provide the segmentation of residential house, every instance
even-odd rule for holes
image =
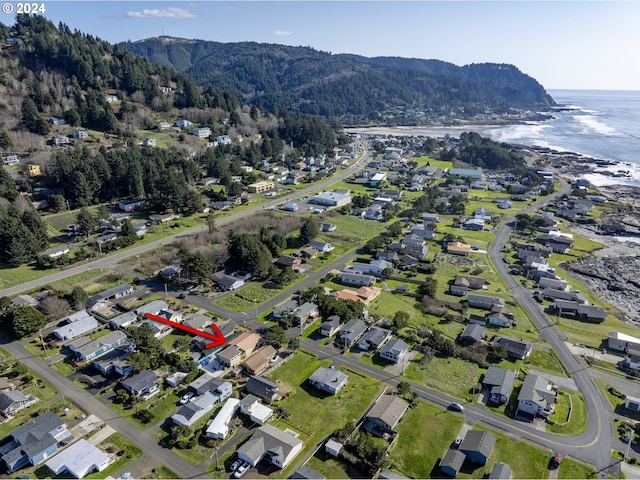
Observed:
[[[249,416],[251,421],[259,425],[264,425],[274,413],[272,409],[262,404],[259,398],[251,394],[249,394],[242,399],[239,405],[241,413]]]
[[[511,467],[507,464],[500,462],[494,463],[494,465],[488,477],[489,480],[512,480],[512,472]]]
[[[380,287],[372,287],[362,286],[356,291],[349,289],[344,289],[339,292],[336,298],[339,300],[345,300],[358,301],[366,305],[369,305],[371,301],[378,297],[382,291]]]
[[[67,137],[59,134],[55,134],[52,138],[53,139],[51,141],[53,145],[57,147],[66,146],[71,144],[71,140]]]
[[[67,429],[66,425],[60,417],[51,411],[47,411],[13,430],[0,448],[0,459],[6,468],[6,472],[10,474],[27,465],[35,466],[57,452],[59,443],[69,439],[72,435]]]
[[[467,220],[462,224],[463,228],[469,230],[480,231],[484,230],[485,226],[485,220],[480,218],[472,218]]]
[[[487,296],[475,294],[469,294],[467,299],[469,307],[483,309],[491,310],[495,306],[504,306],[504,299],[499,297]]]
[[[384,216],[383,207],[383,203],[375,203],[367,207],[364,211],[363,218],[370,220],[377,221],[382,220]]]
[[[323,232],[332,232],[336,230],[337,229],[337,225],[329,223],[320,223],[320,230]]]
[[[140,397],[142,397],[144,401],[159,392],[159,388],[158,384],[161,378],[153,372],[148,370],[144,370],[136,374],[123,380],[121,383],[122,387],[131,394]]]
[[[232,291],[237,289],[241,287],[245,284],[245,280],[234,276],[223,274],[217,274],[212,278],[217,284],[220,288],[226,291]]]
[[[542,289],[547,288],[551,288],[557,290],[561,290],[565,291],[569,288],[568,283],[564,280],[556,278],[540,277],[538,280],[538,287]]]
[[[276,319],[283,318],[294,313],[299,307],[297,300],[291,299],[281,304],[274,309],[272,313],[272,317]]]
[[[272,345],[266,345],[257,350],[248,358],[240,364],[249,375],[259,375],[269,368],[271,359],[277,354],[277,350]]]
[[[607,318],[608,313],[600,307],[585,305],[576,301],[556,300],[553,305],[553,309],[557,312],[557,315],[578,320],[596,323],[602,322]]]
[[[3,164],[8,166],[15,165],[19,164],[19,159],[17,155],[8,155],[2,157]]]
[[[231,383],[221,380],[207,372],[204,373],[189,384],[187,388],[200,396],[207,392],[213,393],[220,397],[220,401],[226,400],[232,393],[232,387]]]
[[[383,395],[369,411],[366,415],[364,424],[364,428],[371,433],[379,437],[384,437],[395,433],[394,429],[405,413],[409,406],[407,402],[401,398],[395,395]]]
[[[379,353],[380,357],[385,359],[396,364],[402,361],[404,357],[407,353],[409,349],[408,345],[402,340],[397,338],[396,338],[390,340],[380,349]]]
[[[635,412],[640,412],[640,398],[628,396],[626,396],[624,407],[628,409]]]
[[[376,326],[372,326],[358,341],[358,346],[361,350],[370,351],[377,351],[381,347],[388,341],[391,336],[392,332],[390,330],[386,329]]]
[[[424,238],[420,236],[415,234],[409,233],[403,239],[401,243],[401,247],[404,251],[405,254],[410,255],[419,259],[424,259],[428,254],[428,249],[425,243]]]
[[[232,368],[240,364],[245,357],[241,349],[231,344],[215,355],[219,363],[225,367]]]
[[[549,414],[553,412],[557,396],[557,391],[544,377],[533,374],[528,374],[525,378],[518,396],[518,405],[516,411],[516,417],[527,417],[532,421],[535,417],[541,417],[546,418]]]
[[[171,126],[168,122],[164,121],[162,121],[155,125],[158,130],[165,130],[170,128]]]
[[[343,346],[349,348],[364,334],[367,329],[367,325],[364,321],[357,319],[352,319],[343,326],[334,341],[335,345]]]
[[[487,389],[489,394],[489,400],[494,403],[501,404],[507,403],[511,394],[516,376],[515,372],[507,369],[490,366],[482,381],[483,388]]]
[[[191,426],[210,412],[211,412],[220,399],[219,396],[212,392],[207,392],[192,399],[180,407],[177,412],[170,417],[170,420],[173,424],[178,425]]]
[[[56,258],[69,253],[71,249],[71,247],[67,245],[65,245],[58,247],[54,247],[43,252],[42,251],[42,255],[47,256],[50,258]]]
[[[486,289],[489,282],[487,282],[484,278],[480,277],[469,276],[461,275],[456,275],[454,280],[450,287],[450,294],[458,296],[463,296],[467,294],[468,290],[473,290]]]
[[[312,240],[309,244],[308,246],[313,248],[319,252],[322,253],[326,253],[332,251],[334,247],[329,242],[325,242],[316,240]]]
[[[245,386],[247,392],[256,396],[269,403],[273,402],[278,397],[279,387],[277,383],[260,376],[254,375],[248,381]]]
[[[475,180],[481,180],[483,172],[481,167],[478,167],[474,169],[456,168],[452,168],[447,171],[448,175],[453,176],[465,177],[466,178],[471,178]]]
[[[11,300],[11,305],[29,306],[35,308],[39,306],[40,301],[31,295],[26,294],[22,295],[18,295]]]
[[[294,319],[294,325],[305,326],[306,322],[311,321],[319,316],[318,305],[309,302],[305,302],[293,313]]]
[[[66,124],[65,118],[51,117],[47,119],[47,122],[51,124],[52,125],[62,125]]]
[[[452,254],[464,256],[468,256],[471,251],[471,245],[457,241],[452,242],[447,242],[446,247],[446,252]]]
[[[99,357],[92,362],[92,366],[101,373],[105,377],[114,373],[121,376],[125,376],[131,374],[133,371],[133,367],[130,362],[129,358],[132,349],[130,344],[126,344]]]
[[[138,317],[135,312],[129,311],[112,318],[109,322],[110,327],[115,329],[118,328],[124,328],[130,326],[138,321]]]
[[[490,325],[502,327],[509,327],[513,326],[514,320],[514,316],[508,309],[503,306],[498,305],[494,305],[491,309],[490,313],[485,316],[486,322]]]
[[[635,350],[640,349],[640,339],[620,332],[612,332],[608,334],[607,343],[609,349],[621,352],[626,353],[631,349]]]
[[[153,147],[157,146],[157,142],[156,138],[152,137],[146,137],[142,142],[142,146]]]
[[[530,355],[532,348],[532,344],[527,342],[517,340],[512,338],[506,337],[498,337],[493,340],[492,347],[496,348],[499,347],[504,347],[507,351],[508,356],[514,358],[523,359]]]
[[[495,437],[490,433],[478,430],[469,430],[466,434],[462,442],[459,447],[459,451],[465,454],[467,460],[485,466],[493,451],[496,441]]]
[[[152,214],[148,217],[151,222],[160,223],[165,223],[180,218],[180,214],[176,213],[167,213],[165,214]]]
[[[547,299],[554,300],[563,300],[574,301],[583,305],[588,305],[588,300],[582,294],[578,292],[555,289],[548,287],[542,291],[542,296]]]
[[[384,260],[373,260],[369,263],[354,262],[349,268],[348,271],[363,274],[377,275],[381,275],[384,270],[388,268],[392,268],[394,266],[391,262]]]
[[[94,340],[87,336],[77,338],[68,344],[69,349],[75,353],[77,358],[82,361],[91,361],[115,349],[128,341],[127,335],[122,330],[117,330],[109,333]]]
[[[110,301],[119,299],[132,294],[135,290],[133,286],[128,284],[122,284],[89,297],[87,301],[87,310],[91,311],[103,308]]]
[[[52,332],[55,337],[61,340],[71,340],[85,334],[98,327],[99,325],[95,318],[85,311],[80,311],[64,319],[65,325],[56,329]]]
[[[269,424],[267,424],[258,428],[248,441],[241,445],[237,450],[238,458],[249,463],[251,466],[255,466],[265,457],[270,463],[279,468],[285,468],[295,457],[302,449],[303,445],[301,440],[291,433],[283,431]]]
[[[5,419],[36,402],[37,400],[33,395],[25,396],[21,391],[15,390],[10,390],[0,394],[0,413]]]
[[[341,325],[340,317],[336,315],[332,315],[334,316],[329,317],[326,321],[322,323],[319,330],[321,335],[328,337],[333,335],[340,329]]]
[[[146,204],[146,200],[142,199],[134,200],[122,202],[118,204],[119,209],[126,213],[131,213],[142,207]]]
[[[219,439],[225,439],[229,433],[231,423],[234,418],[240,404],[240,400],[233,398],[229,398],[208,426],[205,432],[205,436],[208,438]]]
[[[348,285],[365,286],[370,286],[374,285],[376,280],[375,276],[357,273],[346,270],[339,273],[337,280],[341,283]]]
[[[139,307],[134,311],[138,316],[145,317],[147,313],[151,314],[156,315],[161,311],[168,308],[168,304],[162,300],[155,300]]]
[[[308,379],[312,386],[316,388],[334,395],[338,393],[347,383],[348,379],[347,375],[340,371],[333,368],[319,367]]]
[[[464,462],[466,458],[465,454],[459,450],[449,448],[445,453],[438,465],[441,472],[452,477],[456,477],[460,471]]]
[[[89,135],[87,130],[77,130],[72,132],[72,136],[73,138],[82,139],[88,138]]]
[[[304,259],[312,259],[316,257],[318,255],[319,251],[316,249],[312,247],[305,247],[299,250],[299,256],[303,258]]]
[[[107,468],[111,462],[110,455],[104,452],[87,440],[80,439],[46,462],[46,466],[57,476],[61,476],[65,472],[74,477],[80,479],[93,472],[100,472]]]
[[[460,335],[458,339],[459,343],[466,345],[472,345],[480,341],[486,337],[486,333],[484,327],[480,325],[476,324],[468,324]]]
[[[212,133],[211,129],[208,127],[198,127],[200,128],[195,128],[190,131],[191,134],[199,138],[208,138]]]
[[[179,128],[184,128],[189,127],[193,125],[193,122],[190,121],[186,119],[178,119],[180,120],[176,121],[174,125]]]
[[[287,479],[308,480],[326,480],[326,476],[308,467],[303,465],[290,475]]]

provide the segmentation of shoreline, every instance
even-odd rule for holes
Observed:
[[[581,179],[589,180],[594,186],[599,187],[622,185],[626,187],[633,187],[640,188],[640,166],[616,160],[603,159],[595,158],[576,152],[514,142],[504,142],[531,150],[543,158],[538,164],[542,169],[553,168],[558,174],[574,180]],[[351,127],[343,129],[347,133],[352,134],[402,136],[421,136],[437,138],[443,138],[447,136],[458,138],[463,132],[475,132],[484,137],[493,139],[496,131],[518,125],[520,123],[508,124],[473,124],[462,126],[397,126]],[[543,120],[535,123],[544,123]]]

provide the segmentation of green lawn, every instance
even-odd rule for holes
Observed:
[[[570,458],[563,458],[559,468],[558,477],[560,479],[584,479],[597,478],[597,471],[592,466]]]
[[[175,479],[180,477],[177,474],[167,467],[163,465],[155,467],[148,473],[142,476],[143,479]]]
[[[329,479],[365,478],[368,476],[361,472],[351,465],[336,458],[325,452],[324,448],[320,448],[304,465],[324,475]]]
[[[397,426],[398,437],[389,455],[389,467],[400,472],[408,478],[434,478],[433,469],[437,467],[439,461],[455,439],[464,421],[462,417],[420,401],[416,407],[407,411],[404,417]],[[328,477],[332,478],[345,478],[343,477]]]
[[[416,306],[421,306],[416,298],[399,294],[395,294],[383,291],[371,304],[368,309],[371,315],[375,315],[381,318],[386,317],[392,319],[397,311],[403,311],[409,314],[409,324],[419,326],[423,323],[424,315]]]
[[[54,407],[50,402],[58,392],[50,384],[31,373],[35,379],[27,385],[20,388],[20,390],[26,397],[30,394],[39,399],[38,402],[18,412],[9,420],[0,424],[0,438],[4,438],[13,430],[32,418]],[[68,402],[69,406],[74,406]]]
[[[161,391],[160,393],[146,401],[141,402],[133,408],[124,408],[122,404],[111,402],[107,405],[120,416],[126,419],[140,429],[147,429],[162,422],[168,417],[173,414],[180,397],[173,391]],[[146,424],[143,423],[135,417],[135,412],[142,409],[150,411],[153,416],[152,421]]]
[[[106,469],[101,472],[96,472],[83,477],[87,479],[104,479],[115,474],[119,471],[126,465],[134,460],[142,454],[142,450],[141,449],[118,433],[114,433],[105,440],[100,446],[107,446],[110,444],[119,451],[123,452],[123,455],[115,462],[109,465]]]
[[[323,221],[337,225],[336,231],[326,235],[330,238],[334,236],[343,235],[342,238],[348,239],[356,243],[362,244],[384,231],[387,227],[386,223],[367,220],[347,215],[328,215]]]
[[[417,355],[415,360],[411,362],[405,371],[405,377],[412,381],[434,389],[451,396],[467,401],[471,400],[472,391],[474,386],[478,381],[480,370],[478,366],[469,362],[456,358],[443,358],[435,356],[425,364],[421,364],[423,353]]]
[[[579,392],[567,390],[561,390],[565,395],[558,395],[558,403],[556,406],[556,412],[550,419],[560,423],[567,421],[569,410],[569,396],[571,400],[572,409],[568,424],[564,426],[547,424],[546,428],[549,433],[568,436],[575,436],[580,434],[586,429],[588,422],[586,407],[583,395]]]
[[[434,159],[428,156],[423,156],[419,157],[416,157],[412,159],[417,162],[419,166],[424,166],[428,163],[433,167],[443,169],[447,168],[448,169],[453,168],[453,161],[446,161]]]
[[[308,436],[300,458],[312,450],[318,441],[336,430],[342,428],[351,421],[359,419],[383,387],[380,382],[348,369],[341,369],[348,377],[348,384],[336,395],[323,394],[309,384],[306,380],[311,373],[327,362],[321,362],[314,356],[306,352],[298,351],[293,359],[287,362],[273,372],[270,376],[272,380],[279,380],[294,388],[280,403],[282,407],[291,413],[286,421],[292,428]],[[288,476],[289,472],[296,465],[292,464],[289,468],[282,472],[282,478]]]
[[[70,292],[75,285],[81,284],[106,273],[108,269],[91,269],[56,282],[49,283],[46,287],[59,292]],[[54,273],[56,270],[50,270],[49,273]]]
[[[267,288],[262,284],[253,282],[234,293],[228,294],[213,302],[217,306],[233,311],[242,312],[253,313],[255,307],[269,300],[283,291],[285,289],[273,289]]]

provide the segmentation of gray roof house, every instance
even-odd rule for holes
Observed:
[[[372,275],[356,273],[349,271],[343,271],[339,273],[337,280],[341,283],[347,285],[366,286],[370,286],[375,285],[376,277]]]
[[[115,349],[128,341],[127,335],[122,330],[115,330],[99,338],[94,340],[87,336],[81,337],[74,340],[67,346],[74,352],[79,360],[86,361],[90,361],[99,357]]]
[[[358,319],[352,319],[344,325],[335,339],[334,342],[336,345],[340,345],[350,347],[363,335],[367,328],[366,322]]]
[[[340,317],[336,315],[332,315],[334,316],[329,317],[326,321],[322,323],[319,330],[321,335],[326,336],[331,336],[335,333],[340,329],[341,325]]]
[[[469,294],[467,298],[468,303],[470,307],[476,308],[487,309],[491,309],[494,305],[498,305],[503,306],[505,300],[499,297],[487,296],[475,294]]]
[[[409,346],[403,340],[398,338],[395,338],[390,340],[380,349],[379,353],[380,357],[390,361],[394,363],[398,363],[402,360],[409,350]]]
[[[366,430],[375,435],[381,437],[388,435],[392,435],[396,426],[408,408],[408,403],[401,398],[395,395],[383,395],[367,414],[364,426]]]
[[[476,324],[468,324],[460,335],[459,338],[459,342],[464,345],[470,345],[474,344],[483,339],[486,335],[484,327],[480,325]]]
[[[87,309],[92,310],[101,308],[105,306],[106,302],[124,297],[133,293],[135,288],[129,284],[122,284],[91,296],[87,302]]]
[[[275,466],[282,469],[288,465],[302,449],[302,441],[290,433],[281,430],[269,424],[258,428],[249,440],[239,447],[237,451],[239,459],[243,460],[254,466],[264,458],[266,458]]]
[[[459,451],[465,454],[467,459],[474,463],[485,465],[490,457],[496,442],[496,440],[494,436],[488,432],[475,430],[469,430],[463,440],[459,447]]]
[[[121,382],[122,387],[124,388],[132,394],[137,396],[141,396],[145,399],[159,392],[158,384],[160,377],[153,372],[145,370],[126,379]]]
[[[148,303],[137,308],[135,311],[136,314],[144,317],[146,313],[150,313],[156,315],[161,311],[170,307],[168,305],[164,300],[155,300]]]
[[[358,346],[361,350],[372,351],[376,351],[388,341],[391,336],[392,332],[390,330],[386,329],[376,326],[372,326],[358,341]]]
[[[565,280],[545,277],[541,277],[538,281],[538,288],[552,288],[558,290],[566,290],[569,284]]]
[[[458,450],[454,449],[448,449],[438,465],[440,469],[443,473],[452,477],[456,477],[461,469],[464,462],[466,458],[465,454]]]
[[[256,396],[269,403],[273,402],[277,398],[279,390],[278,384],[261,376],[253,375],[245,385],[246,391]]]
[[[511,370],[490,366],[487,371],[482,382],[483,387],[489,390],[489,400],[494,403],[501,404],[507,403],[513,389],[513,384],[517,374]]]
[[[0,394],[0,414],[5,417],[7,417],[25,408],[38,400],[30,394],[28,398],[21,391],[15,390],[10,390]]]
[[[510,465],[503,463],[499,462],[495,463],[489,475],[488,480],[511,480],[512,476],[512,471]]]
[[[536,417],[546,417],[553,412],[554,406],[556,402],[557,392],[549,382],[544,377],[533,374],[528,374],[525,378],[518,396],[518,405],[516,411],[516,416],[528,418],[532,420]]]
[[[492,347],[503,347],[507,350],[508,356],[519,359],[523,359],[527,357],[531,352],[532,348],[532,344],[527,342],[517,340],[512,338],[506,337],[498,337],[492,342]]]
[[[308,378],[309,381],[314,387],[334,395],[338,393],[347,383],[348,379],[347,375],[340,371],[334,368],[320,367]]]
[[[138,317],[135,312],[128,311],[109,320],[109,325],[113,328],[122,328],[130,326],[138,320]]]
[[[70,340],[89,332],[98,327],[99,324],[95,318],[85,311],[80,311],[66,318],[65,325],[54,330],[53,332],[54,336],[61,340]]]
[[[289,479],[308,480],[325,480],[326,476],[306,466],[302,466],[293,473],[288,477]]]
[[[59,416],[52,412],[48,411],[22,425],[11,432],[8,439],[0,448],[0,459],[6,467],[7,473],[11,473],[27,465],[35,466],[53,454],[57,451],[58,442],[62,441],[71,437],[71,433],[67,430],[66,425]]]
[[[214,406],[219,402],[220,398],[219,396],[211,392],[205,392],[204,394],[197,397],[188,402],[184,405],[180,407],[178,411],[169,418],[175,425],[182,425],[191,426],[204,416],[213,410]]]

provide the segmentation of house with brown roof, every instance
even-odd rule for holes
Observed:
[[[349,289],[344,289],[338,292],[337,299],[340,300],[349,300],[358,301],[368,306],[382,291],[380,287],[370,287],[362,286],[356,291]]]
[[[471,252],[471,245],[457,241],[452,242],[448,242],[446,246],[446,252],[452,254],[466,256]]]
[[[252,356],[243,361],[241,365],[249,375],[260,375],[266,370],[267,370],[270,364],[270,360],[275,356],[277,352],[275,348],[270,345],[266,345],[255,351]]]
[[[382,437],[395,434],[394,429],[408,408],[408,403],[401,398],[395,395],[383,395],[367,414],[364,425],[365,429],[376,436]]]

